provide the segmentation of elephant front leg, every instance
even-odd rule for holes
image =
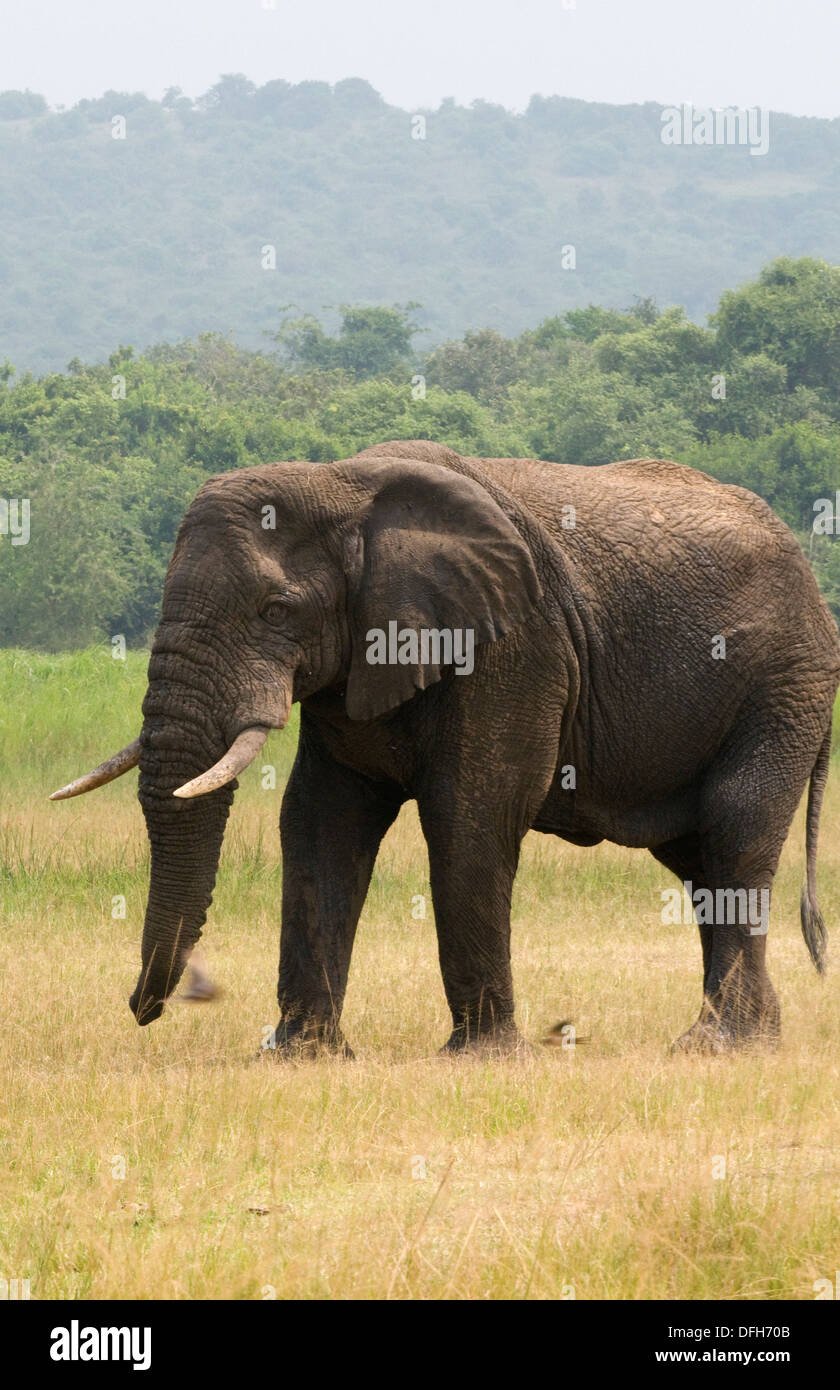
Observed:
[[[339,765],[313,740],[302,733],[298,754],[283,801],[280,824],[283,861],[283,900],[278,992],[281,1017],[275,1032],[275,1050],[282,1056],[316,1054],[322,1047],[352,1055],[341,1033],[340,1023],[355,933],[381,839],[397,814],[402,798]]]
[[[453,1023],[453,1030],[443,1050],[452,1053],[489,1044],[507,1049],[521,1043],[514,1021],[514,1002],[510,955],[510,912],[512,887],[518,861],[519,837],[511,844],[495,831],[470,826],[465,822],[444,825],[432,815],[425,815],[420,807],[429,850],[431,884],[442,976]]]

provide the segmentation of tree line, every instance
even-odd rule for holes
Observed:
[[[591,305],[551,317],[515,338],[486,327],[422,353],[415,349],[417,305],[343,305],[333,334],[313,315],[285,316],[262,351],[247,349],[216,333],[139,352],[120,345],[103,364],[71,360],[66,371],[37,376],[0,365],[0,502],[29,499],[29,543],[12,543],[10,513],[0,505],[0,644],[53,649],[69,648],[123,634],[131,645],[144,644],[155,625],[164,572],[183,511],[210,474],[278,459],[332,460],[391,437],[432,439],[473,455],[534,457],[588,466],[641,455],[673,458],[762,495],[798,535],[835,615],[840,615],[840,548],[834,543],[832,519],[840,488],[840,269],[812,259],[781,258],[767,265],[756,280],[724,293],[707,327],[694,324],[681,307],[661,308],[641,297],[622,312]]]

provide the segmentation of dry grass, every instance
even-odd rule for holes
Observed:
[[[443,1061],[435,1053],[449,1031],[431,918],[412,919],[412,896],[428,892],[425,851],[413,807],[406,808],[385,843],[357,941],[344,1022],[359,1060],[291,1066],[257,1054],[263,1031],[273,1025],[281,869],[276,824],[279,794],[263,791],[252,768],[238,796],[203,956],[224,995],[216,1005],[172,1006],[152,1028],[138,1030],[126,1006],[137,968],[148,859],[132,778],[79,801],[50,806],[45,792],[133,735],[143,682],[143,658],[122,665],[98,653],[45,659],[4,654],[0,660],[3,773],[0,809],[0,923],[3,1097],[0,1124],[0,1276],[30,1278],[33,1298],[559,1298],[812,1298],[815,1279],[833,1276],[840,1254],[840,1005],[835,976],[817,980],[799,935],[797,905],[805,842],[801,809],[780,868],[770,940],[770,968],[782,1001],[785,1035],[780,1052],[711,1059],[672,1057],[667,1044],[697,1015],[700,947],[693,929],[660,925],[660,891],[671,881],[648,855],[614,847],[580,850],[533,834],[526,843],[515,900],[514,959],[520,1026],[533,1041],[562,1016],[592,1038],[574,1052],[544,1048],[512,1059]],[[823,822],[819,882],[826,921],[840,933],[840,780],[834,772]],[[274,736],[267,759],[286,769],[295,736]],[[126,896],[126,920],[111,918],[112,897]]]

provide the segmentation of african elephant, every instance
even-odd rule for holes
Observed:
[[[182,522],[165,584],[138,741],[55,796],[61,798],[100,785],[140,761],[139,793],[151,843],[151,879],[142,945],[142,971],[129,1004],[141,1025],[157,1020],[205,923],[237,774],[256,756],[270,730],[284,727],[293,701],[301,701],[301,738],[280,814],[284,874],[277,1041],[281,1053],[347,1048],[339,1027],[354,936],[380,842],[404,801],[415,798],[428,848],[440,963],[453,1026],[447,1050],[516,1040],[510,958],[510,903],[521,841],[529,827],[584,846],[604,841],[643,848],[713,902],[702,923],[703,998],[700,1016],[678,1045],[712,1051],[779,1034],[779,1006],[765,967],[766,930],[740,911],[748,893],[770,889],[787,829],[810,777],[802,931],[817,969],[823,969],[826,935],[814,888],[818,819],[828,768],[832,709],[840,668],[838,632],[793,535],[758,497],[675,463],[646,459],[583,468],[525,459],[469,459],[428,441],[397,441],[334,463],[276,463],[212,477],[200,490]]]

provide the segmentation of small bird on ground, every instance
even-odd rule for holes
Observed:
[[[572,1050],[576,1045],[590,1041],[592,1035],[580,1036],[576,1034],[575,1026],[571,1020],[559,1022],[553,1026],[545,1037],[541,1040],[544,1045]]]
[[[202,964],[193,957],[190,962],[187,988],[179,997],[182,1001],[193,1002],[205,1002],[217,999],[222,991],[210,978],[204,970]]]

